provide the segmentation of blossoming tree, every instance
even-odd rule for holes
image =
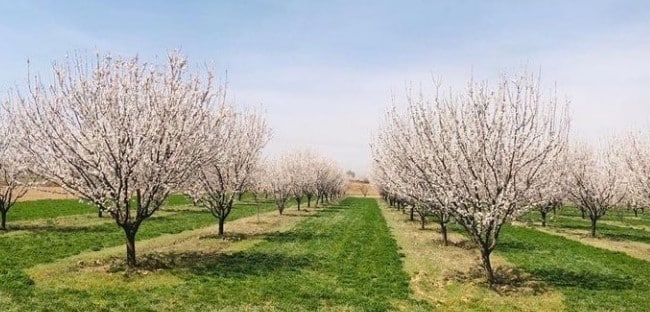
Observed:
[[[595,149],[586,145],[580,144],[573,147],[569,157],[571,166],[568,174],[567,185],[567,191],[572,201],[579,206],[584,213],[588,216],[591,222],[591,236],[595,238],[596,234],[597,221],[609,211],[623,200],[626,192],[627,182],[623,177],[621,173],[621,169],[620,156],[615,153],[611,146],[606,149]]]
[[[165,64],[158,65],[144,62],[137,57],[129,58],[98,55],[95,62],[89,62],[83,57],[74,57],[53,65],[54,80],[48,84],[38,77],[30,78],[28,92],[19,94],[14,111],[20,130],[20,148],[31,156],[30,169],[34,172],[108,212],[125,233],[127,262],[130,267],[136,266],[135,238],[141,223],[158,211],[172,190],[177,190],[204,159],[204,151],[201,147],[206,141],[205,121],[212,117],[213,99],[218,90],[213,87],[211,72],[204,75],[189,74],[186,58],[174,51],[168,55]]]
[[[224,235],[224,223],[231,211],[236,198],[245,191],[246,187],[256,182],[252,180],[255,176],[262,150],[270,138],[270,131],[263,116],[256,112],[240,112],[231,107],[223,107],[218,115],[210,120],[207,132],[208,139],[203,146],[208,156],[202,163],[193,182],[190,187],[190,194],[199,204],[207,208],[218,220],[218,235]]]
[[[555,161],[565,148],[568,132],[568,115],[566,110],[559,110],[555,96],[545,97],[541,94],[539,82],[534,76],[524,73],[513,77],[502,76],[494,86],[484,82],[470,81],[463,92],[449,92],[442,95],[438,83],[436,96],[430,100],[421,95],[408,97],[407,111],[403,118],[398,118],[397,133],[390,134],[396,138],[390,143],[404,141],[407,147],[400,150],[406,154],[390,153],[387,157],[401,157],[397,164],[407,169],[394,171],[399,175],[407,171],[420,178],[414,181],[428,188],[437,201],[444,202],[451,214],[479,247],[482,264],[488,284],[495,282],[490,256],[496,245],[502,226],[511,218],[529,209],[531,201],[529,189],[543,187],[548,181],[541,170],[545,165]]]

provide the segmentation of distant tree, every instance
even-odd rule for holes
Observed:
[[[207,131],[208,137],[204,146],[207,156],[197,171],[194,183],[190,184],[191,194],[198,204],[208,209],[218,220],[218,235],[224,235],[224,223],[232,210],[235,199],[241,195],[254,177],[263,147],[267,144],[270,137],[270,132],[265,120],[258,112],[238,112],[233,107],[223,106],[221,111],[211,119]]]
[[[265,179],[269,185],[269,190],[273,197],[278,211],[281,216],[283,213],[287,202],[293,193],[291,179],[288,173],[288,160],[285,154],[283,156],[271,160],[266,163],[265,171],[266,175]]]
[[[370,189],[370,185],[366,183],[361,183],[363,184],[359,184],[359,190],[365,198],[367,195]]]
[[[594,151],[591,147],[584,145],[578,145],[573,148],[569,157],[570,165],[569,176],[567,180],[567,191],[572,201],[578,205],[583,212],[587,214],[591,222],[591,236],[595,238],[596,234],[597,221],[611,209],[615,207],[623,198],[625,183],[621,176],[617,160],[612,149]]]
[[[646,133],[631,133],[624,141],[624,145],[620,148],[624,152],[620,153],[627,178],[630,188],[626,197],[626,202],[629,208],[638,216],[638,213],[644,211],[644,207],[650,202],[650,136]]]
[[[311,156],[310,152],[305,150],[297,150],[288,152],[284,155],[286,163],[286,174],[289,175],[292,195],[297,203],[297,210],[300,210],[303,199],[308,189],[312,178],[310,175],[312,163],[310,158]]]
[[[545,228],[548,218],[548,214],[555,211],[560,208],[567,197],[567,186],[566,182],[568,175],[569,167],[567,163],[567,153],[564,152],[556,157],[556,161],[545,164],[540,171],[540,176],[546,179],[547,183],[542,184],[538,187],[533,189],[529,189],[532,208],[540,213],[541,217],[541,225]]]
[[[306,150],[296,150],[286,152],[267,163],[266,171],[267,175],[266,180],[276,201],[276,205],[280,214],[282,214],[285,206],[290,197],[295,197],[298,203],[301,201],[297,197],[307,196],[309,208],[312,196],[316,196],[316,205],[344,193],[345,183],[345,178],[343,172],[335,161],[313,152]]]

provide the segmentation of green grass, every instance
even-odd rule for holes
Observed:
[[[16,221],[29,220],[45,218],[53,218],[63,216],[93,213],[97,214],[97,208],[94,206],[76,199],[59,199],[57,200],[42,200],[18,202],[9,210],[7,220],[8,218],[7,225],[10,229],[12,227],[11,221]]]
[[[168,196],[168,197],[165,203],[166,206],[190,205],[192,204],[192,200],[189,196],[182,194],[175,194]]]
[[[541,280],[564,294],[566,307],[572,311],[645,311],[650,304],[650,267],[646,261],[634,258],[622,253],[590,246],[558,236],[541,232],[535,229],[517,226],[504,226],[495,253],[503,257],[514,266],[531,274],[533,279]],[[650,243],[650,232],[630,228],[599,223],[597,231],[599,237],[614,240],[630,240]],[[555,218],[554,223],[549,223],[550,228],[583,230],[589,234],[590,225],[589,221],[575,218],[575,213],[563,211]],[[464,231],[457,225],[451,225],[450,229],[465,235]],[[532,212],[535,218],[540,214]]]
[[[96,206],[76,199],[58,199],[56,200],[39,200],[18,202],[9,210],[7,225],[11,229],[13,221],[20,221],[53,218],[65,216],[84,214],[96,214],[97,210]],[[181,194],[169,195],[165,205],[170,206],[189,205],[193,203],[190,198]]]
[[[619,226],[598,222],[596,226],[596,232],[597,236],[602,238],[620,241],[635,241],[647,243],[650,243],[650,231],[623,226]],[[586,233],[590,233],[591,229],[591,225],[589,220],[561,217],[557,217],[555,223],[548,225],[552,228],[574,230],[580,230]]]
[[[36,264],[50,262],[56,259],[66,257],[90,250],[99,250],[103,248],[124,244],[124,232],[108,217],[104,218],[109,222],[99,225],[78,227],[80,226],[27,225],[13,227],[17,230],[27,230],[31,234],[21,235],[12,235],[5,237],[0,236],[0,268],[25,268]],[[216,218],[206,211],[186,211],[167,216],[150,218],[143,222],[137,234],[137,240],[149,239],[164,234],[172,234],[215,224],[216,233]],[[229,221],[255,214],[257,210],[247,203],[239,203],[233,209],[227,220]],[[261,212],[269,211],[275,208],[273,204],[267,202],[261,205]]]
[[[559,290],[566,296],[566,305],[570,310],[581,311],[645,311],[650,304],[650,266],[647,262],[630,257],[622,253],[609,251],[589,246],[557,236],[543,233],[533,229],[509,226],[504,228],[496,251],[514,265],[530,273],[537,279],[542,280]]]
[[[50,262],[57,259],[77,254],[85,251],[98,250],[107,247],[119,245],[124,243],[124,235],[121,229],[113,221],[99,225],[82,227],[42,226],[24,226],[17,229],[30,231],[31,234],[0,237],[0,268],[26,268],[36,264]],[[169,216],[152,218],[143,222],[137,236],[138,240],[146,239],[167,233],[177,233],[184,230],[207,226],[215,222],[214,216],[206,212],[186,212]]]
[[[635,217],[633,212],[629,210],[612,209],[605,214],[599,221],[613,221],[620,222],[626,225],[632,226],[637,225],[646,226],[650,227],[650,210],[648,210],[644,213],[639,213],[637,218]],[[558,210],[556,215],[551,212],[547,216],[547,223],[552,224],[559,218],[564,217],[581,218],[580,210],[573,206],[565,206]],[[541,215],[537,210],[531,210],[519,219],[526,221],[541,222]],[[588,216],[585,220],[589,221]]]
[[[650,220],[645,221],[645,215],[641,218],[634,218],[632,213],[625,212],[624,214],[620,214],[611,213],[601,218],[597,223],[596,230],[597,236],[602,238],[620,241],[634,241],[646,243],[650,243],[650,232],[639,228],[634,228],[634,226],[645,226],[650,227]],[[591,224],[588,218],[582,219],[578,210],[572,207],[563,207],[557,215],[549,214],[547,225],[550,229],[565,230],[580,230],[586,234],[591,232]],[[520,219],[524,221],[537,221],[542,220],[538,211],[530,211]],[[621,225],[608,224],[602,221],[616,221]]]
[[[49,225],[27,225],[14,227],[14,229],[29,231],[25,234],[17,235],[0,236],[0,297],[4,293],[20,299],[26,293],[30,293],[33,284],[24,270],[32,266],[43,263],[47,263],[87,251],[97,251],[107,247],[124,245],[124,235],[122,230],[107,216],[107,223],[99,225],[79,227],[80,226],[69,227]],[[155,217],[144,221],[137,235],[137,240],[143,240],[169,233],[177,233],[207,226],[214,224],[216,233],[216,219],[207,211],[194,212],[186,211],[162,217]],[[227,221],[253,215],[258,211],[248,203],[239,203],[233,209]],[[261,205],[260,211],[264,212],[276,209],[274,205],[268,202]],[[42,216],[42,214],[32,213],[34,215]],[[226,222],[226,233],[228,228]],[[51,200],[57,202],[61,200]]]
[[[21,276],[8,276],[25,296],[13,296],[18,309],[28,307],[32,310],[71,310],[126,309],[134,311],[180,310],[189,311],[228,309],[232,310],[253,309],[291,311],[313,311],[325,306],[333,310],[384,311],[407,307],[407,310],[428,308],[425,304],[411,300],[409,294],[409,276],[402,271],[398,247],[392,238],[374,199],[347,199],[340,204],[328,207],[314,216],[302,221],[290,231],[269,233],[257,245],[231,254],[218,252],[184,255],[185,261],[179,261],[165,271],[179,278],[183,282],[172,285],[163,283],[150,285],[146,288],[108,287],[79,290],[64,287],[57,289],[35,289]]]

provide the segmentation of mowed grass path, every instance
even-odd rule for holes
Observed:
[[[212,311],[216,310],[239,311],[243,310],[308,311],[318,310],[345,311],[430,310],[429,306],[411,299],[408,286],[409,277],[403,270],[398,248],[390,233],[374,199],[349,198],[337,205],[330,206],[298,222],[296,226],[286,231],[265,233],[254,238],[241,237],[240,243],[247,247],[233,252],[205,251],[173,256],[187,260],[150,273],[147,278],[156,281],[155,275],[161,275],[161,280],[174,282],[148,283],[144,286],[129,287],[131,281],[125,281],[123,286],[112,286],[98,282],[94,286],[81,289],[63,285],[54,289],[28,285],[24,287],[24,300],[11,298],[17,309],[28,307],[33,310],[110,310],[151,311]],[[255,244],[246,244],[246,240],[256,240]],[[297,216],[287,215],[280,218],[298,218]],[[130,277],[135,284],[139,277]]]
[[[582,219],[578,210],[572,207],[563,207],[556,215],[550,214],[550,221],[544,229],[537,224],[532,227],[506,227],[497,251],[512,262],[563,292],[567,298],[566,304],[571,310],[582,311],[647,311],[650,306],[650,267],[648,251],[650,250],[650,221],[647,214],[639,214],[638,218],[628,211],[611,211],[597,223],[597,238],[590,238],[590,219]],[[525,219],[536,222],[539,218],[539,214],[531,211]]]
[[[526,279],[533,282],[540,281],[545,284],[541,291],[552,292],[560,292],[563,297],[563,310],[572,311],[648,311],[650,304],[650,263],[630,256],[624,253],[591,246],[578,240],[569,239],[550,233],[541,232],[541,227],[509,226],[503,228],[494,255],[507,261],[507,267],[513,267],[530,274]],[[604,225],[600,240],[623,240],[644,241],[647,234],[643,231],[622,227]],[[568,229],[582,228],[584,220],[559,216],[558,220],[551,228],[561,229],[563,225]],[[545,302],[541,301],[528,307],[512,306],[512,310],[534,310]],[[468,237],[458,224],[451,224],[450,229],[457,234]],[[498,306],[488,304],[470,309],[489,310],[497,310]],[[524,297],[515,293],[503,298],[504,302]],[[435,298],[439,289],[425,295]],[[437,275],[436,268],[423,273]],[[442,250],[444,259],[453,259],[453,253],[445,256]],[[558,311],[549,304],[548,311]],[[439,249],[436,245],[429,248]],[[444,297],[445,293],[437,295]]]
[[[646,311],[650,305],[650,263],[631,257],[620,252],[614,252],[586,245],[576,241],[538,231],[534,229],[512,226],[504,227],[497,250],[498,254],[504,257],[512,264],[532,274],[533,278],[543,281],[562,292],[566,298],[565,304],[568,309],[574,311]]]
[[[597,232],[600,232],[601,226],[605,230],[603,234],[610,232],[607,225],[611,225],[615,226],[614,233],[622,228],[632,228],[636,227],[643,228],[650,228],[650,211],[638,214],[638,216],[634,216],[633,212],[626,210],[613,210],[606,212],[608,213],[599,219],[597,225]],[[588,216],[583,219],[580,212],[577,208],[570,206],[565,206],[558,210],[556,214],[548,213],[547,224],[549,226],[561,227],[569,229],[590,230],[590,221]],[[541,220],[540,213],[536,211],[531,211],[521,218],[522,221],[540,224]],[[631,239],[636,240],[633,234]],[[621,239],[626,239],[626,237],[621,237]],[[610,238],[616,239],[615,236]]]

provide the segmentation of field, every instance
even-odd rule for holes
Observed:
[[[478,253],[457,225],[451,225],[451,246],[442,246],[436,224],[431,222],[421,231],[417,222],[374,198],[349,198],[317,208],[301,209],[289,208],[282,217],[278,215],[270,201],[263,202],[258,209],[246,198],[236,206],[226,225],[226,237],[215,237],[216,220],[207,212],[194,207],[182,196],[173,196],[164,209],[145,222],[138,236],[138,271],[125,271],[123,235],[109,217],[98,218],[94,208],[74,200],[64,199],[20,202],[10,213],[10,230],[0,235],[0,302],[4,311],[121,310],[148,311],[189,311],[212,310],[237,311],[388,311],[468,311],[643,311],[650,303],[650,268],[647,261],[650,220],[646,215],[610,215],[601,222],[597,239],[587,239],[588,223],[569,206],[550,219],[548,228],[541,228],[536,214],[530,213],[520,222],[505,228],[494,256],[500,282],[495,290],[486,288],[478,268]]]
[[[352,181],[347,185],[346,194],[346,195],[350,196],[359,197],[363,197],[362,187],[367,187],[367,190],[366,197],[378,198],[380,196],[379,193],[376,188],[372,185],[367,183],[363,183],[356,181]]]
[[[43,186],[41,187],[33,188],[29,189],[23,197],[18,200],[21,201],[46,200],[53,199],[74,199],[74,196],[65,191],[63,188],[55,186]]]

